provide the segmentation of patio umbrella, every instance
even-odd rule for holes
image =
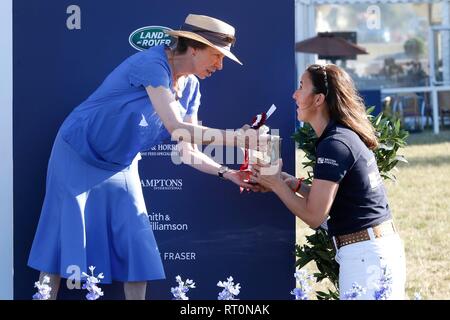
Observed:
[[[360,54],[369,54],[364,48],[354,44],[342,38],[330,33],[321,33],[314,37],[296,43],[295,48],[296,51],[300,52],[318,54],[322,56],[343,57],[351,57]]]

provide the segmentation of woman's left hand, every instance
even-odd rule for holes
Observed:
[[[284,183],[284,182],[281,176],[282,162],[280,158],[276,164],[253,164],[251,169],[252,173],[251,181],[259,184],[266,188],[273,190],[279,185]]]

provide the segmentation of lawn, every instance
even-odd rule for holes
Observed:
[[[443,131],[437,136],[429,132],[411,134],[408,140],[408,146],[399,152],[408,159],[409,164],[400,164],[396,173],[398,181],[394,183],[389,181],[385,182],[388,193],[390,207],[400,234],[404,242],[407,262],[407,281],[406,288],[408,297],[413,297],[414,292],[420,292],[424,299],[450,299],[450,156],[450,131]],[[297,243],[304,243],[304,235],[312,233],[303,222],[297,221]],[[297,152],[297,176],[304,176],[305,172],[301,165],[302,151]],[[324,289],[325,285],[316,285],[315,289]],[[314,266],[308,265],[310,271],[315,270]]]

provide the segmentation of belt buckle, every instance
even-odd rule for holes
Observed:
[[[390,234],[394,234],[397,232],[392,220],[389,220],[373,227],[372,226],[373,233],[374,231],[375,238],[379,238],[390,235]]]

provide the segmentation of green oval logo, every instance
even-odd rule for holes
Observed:
[[[140,51],[147,49],[154,46],[166,44],[170,44],[171,40],[171,37],[163,31],[171,31],[172,29],[166,27],[160,26],[147,26],[138,29],[132,32],[129,37],[129,42],[132,47]]]

